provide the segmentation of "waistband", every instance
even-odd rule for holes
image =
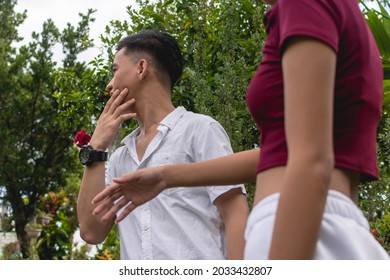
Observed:
[[[351,219],[355,221],[361,226],[369,230],[369,224],[366,218],[363,213],[351,199],[345,195],[337,191],[329,190],[328,193],[324,214],[335,214]],[[266,197],[257,204],[252,210],[248,219],[248,225],[252,225],[254,221],[263,219],[269,216],[275,215],[280,195],[280,193],[275,193],[271,195]]]

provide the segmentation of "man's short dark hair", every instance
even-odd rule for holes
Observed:
[[[156,30],[143,30],[138,33],[130,35],[120,40],[115,49],[118,51],[125,47],[127,54],[134,52],[145,53],[151,56],[156,64],[155,67],[159,70],[165,71],[169,75],[172,89],[177,80],[181,77],[183,70],[183,60],[180,48],[176,39],[167,33]]]

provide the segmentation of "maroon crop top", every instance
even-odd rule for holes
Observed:
[[[315,38],[329,45],[337,55],[337,64],[335,86],[334,115],[334,133],[333,140],[334,144],[335,166],[339,168],[360,172],[362,181],[374,180],[378,178],[378,172],[376,154],[376,131],[380,119],[383,93],[383,74],[380,56],[377,46],[360,10],[356,0],[279,0],[268,12],[264,18],[267,33],[267,37],[263,50],[263,59],[248,88],[247,95],[247,105],[261,133],[261,149],[257,172],[287,164],[287,148],[284,125],[284,106],[283,81],[281,59],[286,42],[293,36],[305,36]]]

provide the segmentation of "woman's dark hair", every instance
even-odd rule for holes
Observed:
[[[169,75],[172,89],[177,80],[181,77],[183,70],[183,60],[180,48],[176,40],[170,34],[158,31],[159,30],[144,30],[138,33],[130,35],[120,40],[115,49],[118,51],[124,48],[126,49],[126,54],[133,53],[145,53],[151,56],[155,63],[156,68],[165,72]]]

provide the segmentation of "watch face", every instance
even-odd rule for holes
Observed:
[[[88,145],[86,145],[81,148],[79,152],[79,158],[82,164],[88,166],[94,163],[95,162],[102,162],[107,160],[108,154],[107,152],[100,151],[94,150],[92,146]]]
[[[82,148],[80,151],[79,156],[81,163],[85,165],[86,164],[88,163],[90,156],[90,150],[87,148]]]

